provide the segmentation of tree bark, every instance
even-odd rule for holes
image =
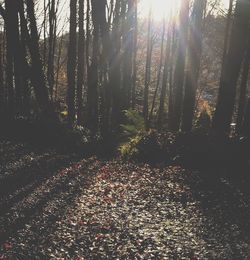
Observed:
[[[240,133],[240,131],[242,124],[244,113],[246,107],[247,97],[246,97],[248,81],[249,77],[250,59],[250,37],[248,40],[248,46],[245,59],[243,64],[243,68],[241,81],[240,88],[240,94],[238,104],[237,118],[237,122],[236,127],[237,133]]]
[[[75,95],[76,89],[76,63],[77,51],[76,53],[77,39],[76,33],[77,25],[77,0],[70,0],[70,28],[69,35],[68,56],[67,69],[68,91],[67,95],[68,115],[68,122],[71,127],[75,123],[76,107],[76,99]]]
[[[237,0],[236,7],[234,19],[230,36],[228,53],[225,60],[221,76],[219,94],[215,114],[213,120],[213,129],[216,134],[220,136],[227,136],[230,132],[230,126],[234,109],[235,100],[236,92],[236,85],[240,74],[241,66],[244,56],[247,45],[248,36],[249,32],[250,12],[250,0]]]
[[[84,23],[84,0],[79,0],[79,23],[78,28],[79,26],[78,45],[78,57],[77,78],[77,120],[78,124],[84,123],[82,121],[83,97],[83,87],[84,83],[85,59],[85,44]]]
[[[185,87],[184,85],[185,90],[183,106],[182,129],[182,131],[186,132],[191,131],[192,127],[195,110],[196,98],[196,93],[199,75],[201,58],[202,52],[202,24],[205,9],[206,5],[206,0],[195,0],[193,8],[193,12],[191,20],[189,32],[190,32],[189,38],[188,49],[188,63],[187,68],[188,68],[186,76]]]
[[[151,7],[149,13],[148,17],[147,42],[147,54],[146,59],[145,78],[144,94],[143,109],[143,114],[146,125],[148,125],[148,119],[149,95],[149,89],[151,78],[151,71],[152,53],[153,48],[152,35],[151,27],[152,25],[152,10]]]
[[[183,101],[183,91],[185,75],[186,52],[187,48],[188,36],[189,11],[189,5],[190,1],[188,0],[183,0],[182,2],[180,14],[179,37],[177,56],[177,61],[175,69],[174,78],[173,101],[174,101],[173,106],[173,117],[171,118],[172,122],[170,122],[170,129],[174,131],[179,131],[181,120],[181,116]]]

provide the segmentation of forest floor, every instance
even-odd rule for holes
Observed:
[[[0,259],[194,259],[250,259],[250,196],[248,190],[250,186],[249,179],[237,179],[219,177],[216,173],[210,176],[204,173],[187,170],[174,166],[169,167],[155,168],[142,164],[125,163],[118,159],[104,160],[93,157],[83,159],[73,155],[60,154],[52,150],[41,148],[35,148],[28,145],[2,141],[0,147]]]

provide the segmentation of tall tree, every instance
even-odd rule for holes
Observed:
[[[26,35],[26,39],[30,54],[31,58],[31,75],[35,93],[36,99],[39,107],[41,111],[46,111],[50,108],[49,103],[49,99],[48,90],[46,85],[42,62],[39,49],[39,37],[36,20],[35,13],[34,4],[33,0],[26,0],[27,8],[27,13],[29,21],[30,33],[30,37],[27,32]],[[27,21],[23,19],[22,18],[24,25],[22,26],[27,27]]]
[[[56,0],[49,0],[48,4],[48,8],[49,30],[48,45],[47,72],[47,77],[51,99],[53,100],[54,93],[54,89],[55,77],[54,79],[55,71],[55,54],[56,42],[57,34],[56,36],[57,28],[57,11],[58,1],[56,5]],[[46,42],[43,44],[46,45]],[[46,21],[44,21],[45,25]]]
[[[213,129],[216,134],[224,136],[230,132],[230,126],[233,114],[236,92],[236,85],[240,74],[241,66],[244,56],[246,50],[249,31],[250,13],[250,0],[238,0],[236,4],[235,14],[229,41],[228,53],[225,59],[222,70],[219,93],[215,114],[213,120]]]
[[[146,59],[145,78],[144,94],[143,109],[143,114],[146,125],[148,125],[149,101],[149,90],[151,78],[151,71],[152,55],[153,47],[152,28],[152,7],[150,7],[148,18],[147,40],[147,52]]]
[[[157,125],[159,130],[161,130],[163,123],[163,119],[165,104],[167,90],[167,86],[169,73],[170,55],[171,45],[171,27],[169,23],[169,25],[167,39],[167,44],[165,54],[164,66],[163,75],[162,85],[161,88],[160,101],[158,115]]]
[[[79,26],[78,39],[78,56],[77,77],[77,118],[78,124],[82,123],[81,118],[82,118],[83,100],[83,86],[84,82],[85,62],[85,44],[84,23],[84,0],[79,0],[79,23],[78,28]]]
[[[189,14],[189,10],[190,0],[183,0],[181,4],[180,16],[179,20],[179,37],[177,55],[177,60],[175,68],[174,78],[173,101],[174,101],[173,108],[173,115],[171,119],[170,125],[170,129],[174,131],[179,131],[181,120],[181,116],[183,100],[183,93],[185,73],[186,55],[188,39],[188,32]]]
[[[98,15],[99,13],[100,1],[96,0],[91,0],[92,8],[92,12],[93,32],[93,36],[92,55],[92,59],[88,74],[88,78],[87,101],[87,125],[88,127],[92,132],[94,134],[97,132],[98,128],[98,73],[98,65],[99,43],[99,19]]]
[[[192,128],[195,109],[196,97],[196,93],[198,81],[202,50],[202,26],[203,22],[202,22],[206,5],[206,0],[195,0],[193,6],[193,11],[191,19],[189,31],[188,54],[188,60],[187,71],[186,75],[185,86],[184,85],[185,90],[183,106],[182,129],[182,131],[190,131]]]
[[[76,53],[77,37],[76,33],[77,27],[77,0],[70,0],[70,29],[69,34],[68,55],[67,69],[68,91],[67,99],[68,109],[68,121],[70,125],[73,125],[75,121],[75,117],[76,111],[75,102],[76,80],[76,63],[77,51]]]
[[[121,34],[122,36],[121,27],[121,0],[117,0],[115,5],[114,16],[112,27],[111,38],[111,43],[110,66],[110,83],[112,95],[112,111],[111,118],[112,126],[116,131],[118,127],[119,128],[121,117],[121,107],[122,109],[121,100]]]
[[[239,134],[241,129],[244,113],[246,108],[247,98],[246,96],[247,92],[248,81],[249,77],[250,59],[250,38],[249,36],[248,42],[248,46],[246,54],[243,65],[242,75],[240,87],[240,94],[238,103],[237,120],[236,125],[237,131]]]
[[[133,62],[132,85],[132,106],[133,110],[135,108],[136,98],[136,91],[137,73],[137,58],[138,40],[138,0],[134,0],[133,3],[133,8],[134,16],[133,14],[134,21],[133,40]]]
[[[124,102],[123,106],[124,110],[129,108],[131,104],[132,84],[132,80],[133,50],[133,38],[134,20],[133,1],[135,0],[127,0],[127,11],[124,18],[123,42],[123,50],[124,54],[123,59],[123,96]]]
[[[164,54],[164,47],[166,23],[165,18],[163,18],[162,25],[161,45],[160,50],[160,56],[159,65],[157,73],[156,86],[154,93],[153,100],[150,113],[149,116],[149,121],[151,121],[153,116],[153,112],[155,108],[156,99],[157,97],[158,91],[160,84],[161,77],[163,64]]]

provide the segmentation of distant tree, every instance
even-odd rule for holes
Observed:
[[[164,118],[163,118],[165,106],[166,97],[168,84],[169,78],[169,70],[170,60],[171,42],[171,27],[169,23],[169,25],[167,37],[167,43],[165,53],[164,66],[162,83],[160,97],[160,101],[158,115],[157,126],[160,131],[164,123],[163,122]]]
[[[144,94],[143,109],[143,114],[146,125],[148,125],[149,103],[149,90],[151,79],[151,69],[152,57],[153,45],[152,26],[152,8],[150,8],[148,18],[147,40],[147,50],[146,59],[145,78]]]
[[[124,17],[123,26],[123,54],[124,52],[123,59],[123,79],[122,94],[124,102],[123,107],[123,109],[127,109],[131,106],[132,88],[133,80],[132,82],[133,50],[133,44],[134,44],[133,40],[134,32],[133,34],[134,28],[134,12],[133,10],[134,6],[133,4],[134,0],[127,0],[127,7],[126,6],[126,1],[124,1]]]
[[[151,122],[153,115],[153,114],[155,107],[156,100],[158,92],[158,91],[160,84],[162,73],[163,62],[164,56],[164,47],[165,37],[166,25],[166,21],[164,17],[162,24],[162,29],[161,42],[160,53],[160,57],[158,69],[157,73],[156,86],[154,93],[153,100],[149,116],[149,121]],[[166,91],[165,94],[163,92],[162,94],[166,96]],[[167,49],[166,51],[168,51]],[[167,69],[168,71],[168,68]],[[165,98],[164,99],[165,101]]]
[[[77,37],[76,33],[77,27],[77,0],[70,0],[70,29],[69,34],[68,55],[67,69],[68,91],[67,97],[68,111],[68,121],[71,126],[73,125],[75,121],[76,109],[75,90],[76,92],[76,64],[77,52],[76,48],[77,44]]]
[[[55,54],[57,35],[57,13],[58,5],[59,1],[53,0],[49,0],[48,3],[48,12],[49,26],[48,47],[47,69],[47,77],[49,88],[50,96],[53,101],[54,94],[55,74]],[[46,39],[45,37],[45,41],[44,45],[46,45]],[[46,24],[46,21],[44,21],[44,24]]]

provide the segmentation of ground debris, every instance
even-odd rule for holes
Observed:
[[[206,182],[199,174],[184,170],[179,167],[167,167],[163,169],[153,168],[147,165],[138,165],[131,163],[125,163],[117,159],[106,161],[99,160],[94,157],[86,159],[76,160],[64,155],[60,155],[52,151],[33,151],[23,145],[13,145],[9,143],[5,143],[0,146],[7,150],[6,155],[1,161],[1,181],[14,185],[15,189],[6,189],[0,193],[0,259],[160,259],[250,259],[250,222],[249,197],[244,193],[229,180],[221,179],[213,180],[213,185],[208,186]],[[24,175],[26,180],[16,184],[15,180],[21,180]]]

